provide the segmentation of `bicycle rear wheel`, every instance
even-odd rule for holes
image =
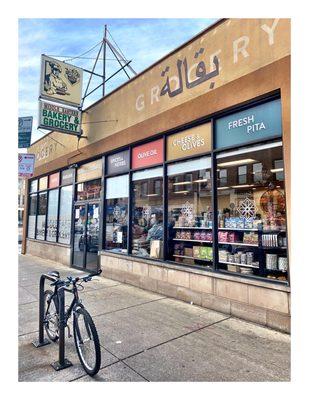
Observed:
[[[73,328],[75,345],[81,363],[86,372],[91,376],[95,375],[99,371],[101,363],[101,352],[100,348],[99,339],[96,328],[92,319],[89,313],[83,308],[78,308],[74,313]]]
[[[59,324],[58,307],[57,298],[53,297],[53,292],[50,290],[46,290],[44,293],[44,324],[45,330],[50,340],[54,342],[58,341],[59,335],[59,327],[58,322]]]

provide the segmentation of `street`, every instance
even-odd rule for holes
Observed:
[[[19,381],[185,381],[290,381],[290,336],[216,312],[170,298],[102,277],[85,284],[85,290],[80,293],[80,297],[93,318],[99,334],[102,351],[102,364],[98,375],[92,378],[87,375],[80,364],[75,350],[73,338],[66,339],[66,356],[74,365],[57,373],[50,365],[58,356],[58,347],[55,343],[36,349],[31,342],[38,338],[38,289],[40,275],[51,270],[58,270],[63,278],[69,275],[77,276],[84,273],[37,257],[19,255]]]

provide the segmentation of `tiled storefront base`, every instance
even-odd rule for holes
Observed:
[[[26,253],[46,259],[58,262],[65,265],[70,265],[70,246],[63,245],[54,243],[46,242],[35,240],[27,239],[26,246]]]
[[[103,276],[175,298],[250,321],[285,332],[290,332],[290,291],[288,287],[272,283],[257,281],[235,276],[229,276],[203,271],[192,271],[192,269],[150,260],[140,260],[136,258],[105,252],[101,252],[100,260]]]

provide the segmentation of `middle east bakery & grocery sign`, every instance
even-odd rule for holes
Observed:
[[[47,129],[51,130],[55,130],[66,133],[70,133],[78,135],[81,133],[81,113],[79,110],[66,107],[52,103],[40,101],[39,106],[39,128]]]

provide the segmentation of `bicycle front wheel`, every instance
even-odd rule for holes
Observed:
[[[94,323],[89,313],[83,308],[78,308],[74,313],[73,328],[75,344],[78,355],[81,363],[86,372],[91,376],[93,376],[99,371],[101,363],[101,353],[98,334]]]

